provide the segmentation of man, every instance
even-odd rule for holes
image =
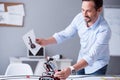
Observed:
[[[72,70],[78,71],[77,74],[84,75],[84,74],[95,75],[104,75],[106,71],[109,60],[109,40],[111,36],[111,31],[107,23],[104,19],[100,14],[102,10],[103,2],[103,0],[82,0],[82,13],[80,13],[75,17],[70,25],[64,30],[60,32],[56,33],[51,37],[47,39],[36,39],[36,41],[37,43],[42,45],[45,46],[49,44],[60,43],[67,39],[71,37],[76,34],[77,32],[80,38],[81,50],[80,50],[77,63],[72,66],[69,67],[59,72],[56,72],[55,76],[60,78],[61,79],[65,79],[70,75]]]

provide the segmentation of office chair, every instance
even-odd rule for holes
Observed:
[[[41,59],[36,66],[34,73],[34,75],[38,75],[42,76],[43,72],[47,72],[46,71],[44,67],[44,63],[47,61],[45,59]]]
[[[6,70],[5,75],[6,76],[11,76],[24,75],[33,75],[33,72],[29,64],[23,63],[12,63],[10,64],[9,64]]]

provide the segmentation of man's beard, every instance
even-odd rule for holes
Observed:
[[[91,18],[89,16],[85,16],[85,21],[88,28],[89,26],[90,21],[91,23]]]
[[[85,16],[85,20],[87,24],[88,23],[91,22],[91,18],[89,16]]]

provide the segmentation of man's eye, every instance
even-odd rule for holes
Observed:
[[[91,10],[88,10],[88,12],[91,12]]]

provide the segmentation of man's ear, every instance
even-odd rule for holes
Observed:
[[[103,8],[101,7],[98,9],[96,10],[100,13],[101,13]]]

